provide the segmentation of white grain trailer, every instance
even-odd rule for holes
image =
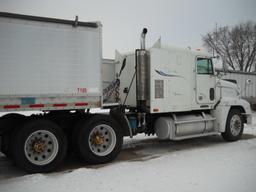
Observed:
[[[0,112],[11,112],[0,119],[1,123],[2,143],[1,148],[4,153],[12,157],[23,167],[29,171],[36,172],[52,170],[55,166],[61,162],[66,153],[67,144],[66,137],[60,128],[60,124],[63,124],[62,128],[73,127],[72,122],[65,117],[64,113],[74,112],[67,117],[75,116],[73,114],[82,114],[86,109],[102,107],[102,38],[101,23],[97,22],[80,22],[77,18],[73,21],[58,19],[31,16],[6,13],[0,13]],[[46,117],[40,118],[36,115],[33,117],[27,117],[14,113],[16,111],[34,111],[32,110],[47,112]],[[59,120],[53,122],[48,119],[56,119],[57,115]],[[18,124],[24,125],[16,129]],[[24,142],[26,147],[19,148],[19,146],[24,146]]]

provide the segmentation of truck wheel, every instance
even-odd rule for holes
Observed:
[[[14,137],[13,152],[14,159],[18,165],[19,165],[26,171],[30,173],[49,172],[57,168],[63,160],[66,154],[67,146],[67,140],[63,132],[59,126],[52,122],[47,120],[39,119],[35,119],[29,121],[17,131]]]
[[[123,136],[119,126],[114,120],[109,117],[102,115],[98,116],[95,116],[83,123],[81,125],[77,139],[78,143],[79,151],[82,157],[87,163],[96,164],[106,163],[116,158],[122,148],[123,140]]]
[[[226,124],[226,128],[225,132],[222,133],[223,138],[227,141],[236,141],[240,139],[242,135],[244,127],[243,119],[241,114],[240,110],[236,109],[231,109],[228,115],[228,116]]]

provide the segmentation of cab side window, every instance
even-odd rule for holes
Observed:
[[[197,74],[208,74],[212,75],[213,73],[213,67],[211,59],[205,58],[197,58]]]

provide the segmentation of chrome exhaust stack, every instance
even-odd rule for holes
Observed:
[[[141,45],[141,49],[144,50],[146,49],[146,45],[145,40],[147,32],[147,28],[143,28],[141,35],[141,41],[140,39]]]
[[[149,53],[146,49],[145,43],[146,33],[147,35],[147,30],[145,27],[142,31],[141,36],[141,49],[137,49],[135,54],[136,58],[136,88],[137,104],[138,112],[142,112],[143,113],[148,111],[148,104],[150,92],[149,89],[149,80],[150,82],[149,75],[150,71],[149,70]]]

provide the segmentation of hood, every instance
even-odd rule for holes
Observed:
[[[237,84],[229,81],[227,80],[220,80],[220,85],[226,87],[234,88],[238,88]]]
[[[222,92],[222,96],[231,97],[240,97],[240,91],[238,85],[229,81],[225,80],[220,80],[218,84],[218,86],[221,90]]]

